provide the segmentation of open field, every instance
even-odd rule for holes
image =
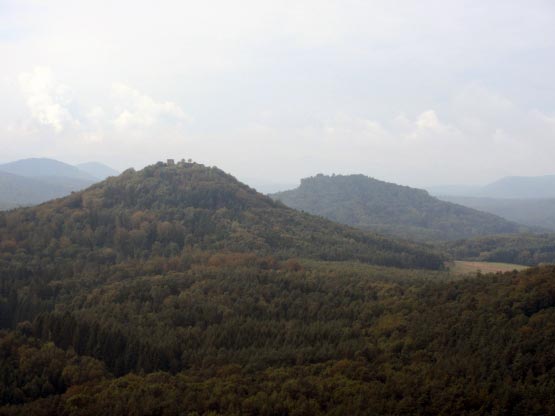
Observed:
[[[480,270],[483,273],[487,273],[504,272],[516,270],[522,270],[527,268],[528,266],[514,264],[504,263],[490,262],[468,261],[455,261],[448,264],[447,266],[453,274],[468,274],[475,273]]]

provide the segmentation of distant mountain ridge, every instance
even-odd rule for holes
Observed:
[[[539,227],[555,231],[555,198],[545,199],[519,198],[520,199],[475,197],[455,196],[439,196],[438,198],[442,200],[458,204],[482,211],[492,213],[508,220],[532,227]]]
[[[555,175],[545,175],[547,176],[527,177],[520,177],[516,176],[503,178],[484,187],[481,192],[485,196],[496,198],[555,198]]]
[[[543,176],[515,176],[505,177],[486,185],[482,186],[449,185],[430,187],[428,189],[430,193],[436,196],[458,196],[471,197],[494,198],[521,199],[555,199],[555,175],[545,175]]]
[[[0,171],[0,209],[11,209],[19,206],[37,204],[46,200],[56,198],[67,194],[69,190],[62,185],[50,184],[44,181]]]
[[[338,222],[359,228],[417,240],[451,240],[491,234],[514,233],[526,228],[497,216],[440,200],[431,196],[424,190],[407,187],[385,182],[362,175],[340,175],[328,176],[320,174],[314,177],[302,179],[298,189],[272,194],[271,196],[289,206],[331,219]]]
[[[93,176],[72,165],[52,159],[46,158],[29,158],[7,163],[0,165],[0,171],[7,172],[16,175],[27,177],[65,177],[86,180],[93,180],[98,179]]]
[[[118,172],[105,165],[93,162],[75,166],[52,159],[44,158],[29,158],[0,165],[0,210],[14,208],[20,206],[26,206],[38,204],[49,200],[67,195],[72,192],[83,189],[109,176],[112,176]]]
[[[432,187],[428,188],[430,193],[442,200],[462,205],[471,208],[497,215],[510,221],[533,227],[539,227],[550,230],[555,230],[555,175],[544,175],[546,176],[527,177],[517,176],[505,177],[484,186],[463,186],[449,185]]]

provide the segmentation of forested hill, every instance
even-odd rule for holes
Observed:
[[[279,200],[291,207],[328,218],[334,221],[366,230],[371,230],[392,235],[419,240],[449,240],[473,237],[482,235],[512,233],[522,231],[524,227],[494,215],[440,200],[429,195],[426,191],[385,182],[361,175],[337,175],[329,176],[320,174],[314,177],[302,179],[301,184],[297,189],[281,192],[271,195],[274,199]]]
[[[0,214],[1,253],[8,253],[11,260],[10,267],[22,260],[25,267],[40,265],[47,257],[57,265],[75,269],[75,264],[91,265],[143,261],[158,257],[182,260],[194,250],[218,252],[247,252],[259,255],[271,255],[279,259],[298,257],[332,260],[356,260],[368,263],[399,267],[436,269],[442,267],[442,258],[412,243],[400,242],[340,225],[325,219],[296,211],[257,192],[220,170],[193,163],[166,164],[159,162],[140,171],[128,170],[119,176],[110,178],[85,190],[39,206]]]

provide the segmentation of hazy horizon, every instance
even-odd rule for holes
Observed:
[[[169,158],[185,158],[221,168],[249,184],[297,185],[300,178],[316,175],[361,173],[378,179],[418,187],[453,184],[472,185],[488,183],[504,176],[534,176],[554,174],[552,159],[555,149],[555,5],[547,1],[443,2],[327,1],[283,2],[257,1],[196,3],[159,1],[154,8],[145,2],[0,1],[0,55],[3,61],[0,103],[0,163],[31,157],[47,157],[74,164],[94,160],[121,170],[139,167]]]
[[[500,177],[493,181],[473,184],[464,184],[450,183],[427,186],[426,185],[418,186],[405,183],[397,183],[381,178],[366,174],[368,177],[382,181],[393,183],[404,186],[425,189],[433,195],[445,195],[460,196],[464,195],[468,197],[477,196],[482,188],[510,178],[530,178],[538,179],[555,177],[555,175],[525,176],[514,176]],[[332,176],[339,175],[359,175],[359,172],[347,173],[323,172],[315,172],[304,177],[299,177],[288,182],[284,181],[280,181],[274,178],[269,180],[259,179],[255,177],[238,176],[233,174],[233,172],[226,172],[235,176],[238,180],[263,193],[268,194],[289,190],[299,187],[303,179],[320,175]],[[44,159],[64,163],[82,169],[82,165],[86,165],[90,163],[103,165],[108,168],[112,167],[100,161],[92,161],[73,163],[50,158],[39,158],[28,158],[11,161],[6,163],[26,161],[32,161],[36,159]],[[118,171],[120,173],[127,169],[132,168],[139,170],[145,166],[137,167],[129,166]],[[160,162],[164,163],[168,160],[153,161],[150,166]],[[0,172],[3,170],[2,165],[6,162],[0,162]],[[202,164],[202,161],[193,161]],[[173,159],[176,163],[180,160]],[[85,168],[84,172],[88,172]]]

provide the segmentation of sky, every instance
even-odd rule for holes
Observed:
[[[99,161],[118,169],[139,168],[159,160],[190,158],[200,163],[217,166],[261,190],[271,191],[297,184],[300,178],[320,174],[362,173],[376,178],[413,186],[486,183],[507,175],[555,175],[555,2],[530,0],[409,0],[206,1],[0,0],[0,163],[28,157],[48,157],[71,163]]]

